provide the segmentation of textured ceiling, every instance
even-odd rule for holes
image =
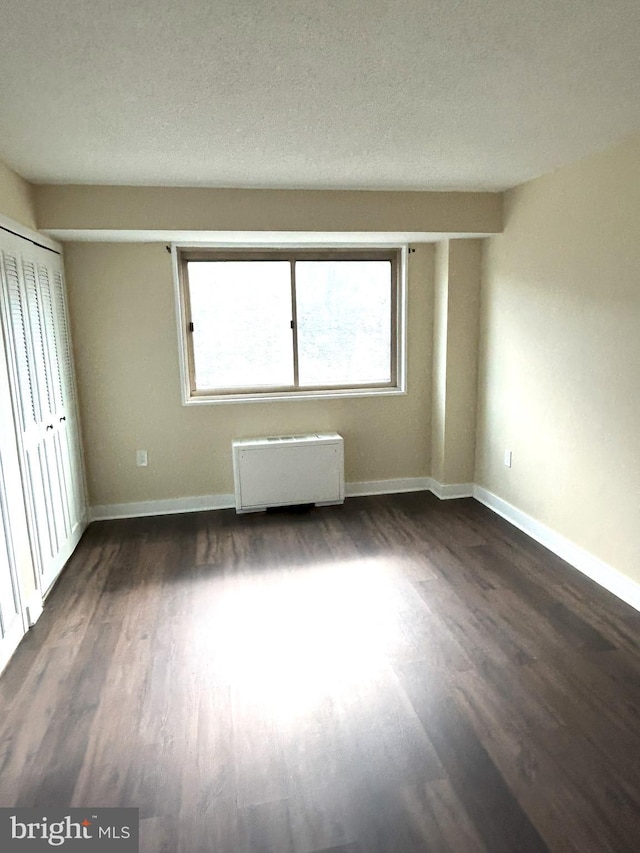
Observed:
[[[37,182],[264,187],[443,189],[503,189],[593,152],[640,128],[640,0],[249,0],[0,0],[0,157],[22,175]]]

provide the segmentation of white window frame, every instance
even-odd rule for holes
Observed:
[[[408,244],[359,243],[351,244],[286,244],[252,245],[197,243],[172,243],[171,247],[178,340],[182,402],[184,406],[313,399],[333,399],[367,397],[394,396],[406,394],[406,317]],[[182,253],[211,252],[211,259],[238,254],[238,260],[246,259],[252,254],[280,253],[290,251],[292,255],[307,252],[332,254],[336,260],[342,254],[346,259],[356,253],[369,253],[378,250],[397,252],[395,291],[396,295],[395,307],[395,384],[387,386],[363,386],[340,389],[293,389],[239,392],[212,394],[193,393],[189,344],[188,314],[185,296],[185,284],[182,279]]]

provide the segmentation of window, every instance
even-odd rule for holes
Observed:
[[[399,250],[277,250],[256,252],[195,249],[179,249],[177,254],[185,377],[186,402],[382,393],[402,391],[399,364],[400,275]]]

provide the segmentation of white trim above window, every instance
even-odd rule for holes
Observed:
[[[244,249],[173,244],[172,248],[183,405],[398,395],[406,393],[406,246],[278,246]]]

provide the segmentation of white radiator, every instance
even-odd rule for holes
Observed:
[[[272,507],[305,504],[325,505],[344,502],[344,458],[342,437],[336,433],[319,434],[278,436],[236,440],[232,442],[236,508],[237,512],[252,512]]]

